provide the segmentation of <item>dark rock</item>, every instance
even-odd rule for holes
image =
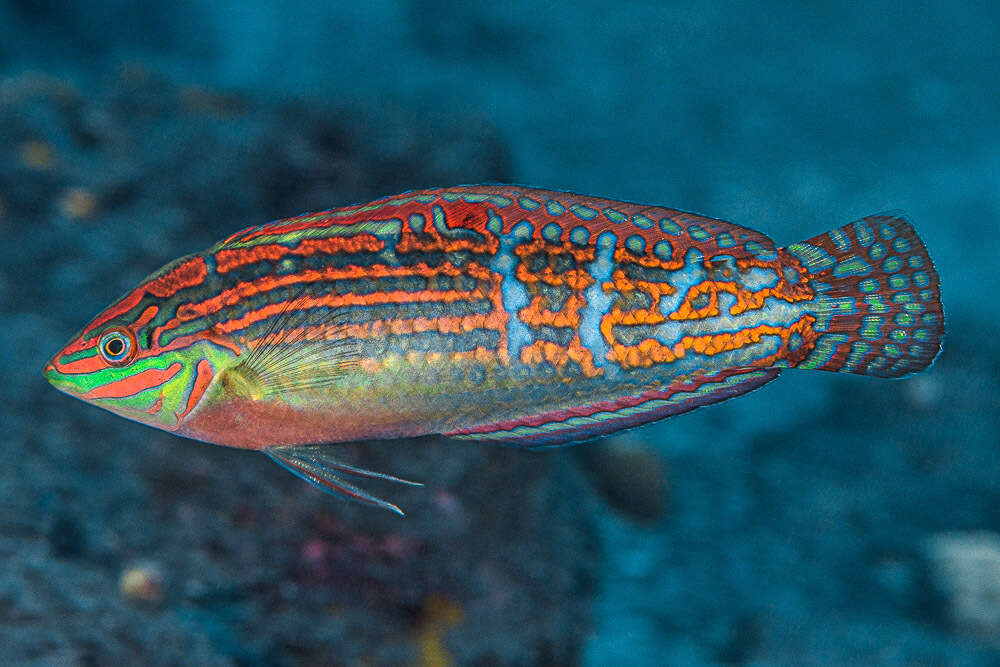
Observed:
[[[636,435],[625,434],[578,447],[578,457],[598,491],[612,507],[630,518],[640,521],[656,521],[665,515],[668,505],[668,486],[666,466],[659,454]]]
[[[83,552],[85,538],[82,527],[76,517],[64,512],[60,511],[53,515],[46,532],[52,555],[58,558],[72,558],[80,556]]]

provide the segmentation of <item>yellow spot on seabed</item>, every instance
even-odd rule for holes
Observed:
[[[87,219],[93,217],[98,208],[98,201],[95,195],[85,188],[76,187],[66,190],[59,199],[58,204],[60,212],[66,217],[74,219]]]
[[[164,576],[160,567],[153,563],[145,562],[131,565],[122,572],[119,579],[119,591],[122,597],[131,602],[149,605],[159,605],[163,600],[165,591]]]
[[[188,110],[207,113],[213,113],[221,116],[230,115],[240,112],[243,108],[243,102],[238,97],[219,92],[200,85],[191,85],[182,89],[180,95],[182,105]]]
[[[451,599],[436,595],[431,595],[425,601],[418,632],[418,644],[420,652],[420,664],[424,667],[448,667],[453,664],[452,657],[444,643],[444,635],[448,630],[462,622],[464,613],[460,605]]]
[[[33,169],[40,170],[47,170],[54,166],[55,162],[55,154],[51,146],[43,141],[33,140],[23,142],[19,148],[20,157],[23,164]]]

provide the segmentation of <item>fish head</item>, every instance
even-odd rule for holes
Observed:
[[[60,391],[129,419],[168,431],[177,431],[186,416],[198,405],[218,371],[231,364],[238,351],[228,349],[198,317],[196,304],[211,287],[205,284],[207,271],[204,256],[192,255],[170,263],[144,280],[135,288],[101,312],[51,358],[44,368],[45,378]]]

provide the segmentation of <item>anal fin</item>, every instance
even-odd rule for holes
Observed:
[[[533,449],[560,446],[604,436],[662,419],[749,392],[777,377],[781,369],[775,368],[743,368],[730,369],[709,375],[698,375],[673,382],[665,389],[648,391],[637,395],[533,415],[520,419],[479,425],[445,434],[450,438],[487,441]]]
[[[329,454],[334,445],[314,445],[273,446],[263,450],[266,455],[290,472],[325,492],[335,496],[388,510],[403,516],[405,515],[399,507],[375,496],[344,480],[344,475],[369,479],[375,479],[415,486],[423,486],[423,483],[416,482],[350,465],[336,459]]]

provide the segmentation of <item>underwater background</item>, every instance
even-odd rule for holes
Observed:
[[[1000,48],[1000,9],[992,2],[563,3],[375,0],[327,4],[304,0],[128,1],[0,0],[0,444],[0,663],[12,665],[670,665],[763,664],[996,665],[1000,660],[1000,315]],[[429,485],[393,496],[409,513],[405,519],[326,497],[257,454],[203,445],[131,423],[58,393],[41,378],[42,363],[84,322],[158,266],[250,225],[414,188],[486,181],[515,182],[693,210],[761,230],[781,245],[805,239],[870,213],[905,209],[938,264],[948,322],[944,351],[932,369],[902,382],[794,371],[750,395],[594,443],[542,453],[450,442],[351,445],[372,468],[398,471]]]

